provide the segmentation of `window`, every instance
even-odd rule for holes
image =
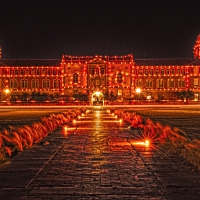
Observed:
[[[40,76],[40,69],[37,69],[37,76]]]
[[[25,88],[25,82],[22,78],[21,83],[21,87],[24,88]]]
[[[60,88],[60,80],[54,80],[53,83],[53,87],[56,88]]]
[[[195,67],[194,70],[194,75],[198,75],[198,71],[199,71],[197,67]]]
[[[138,70],[136,68],[134,71],[135,76],[136,75],[138,74]]]
[[[46,81],[46,88],[50,88],[50,80],[48,78]]]
[[[35,70],[33,68],[31,71],[31,75],[35,75]]]
[[[159,70],[160,69],[156,68],[155,73],[157,76],[159,74]]]
[[[178,79],[178,86],[179,88],[184,87],[185,87],[185,79]]]
[[[148,69],[145,69],[145,75],[148,75]]]
[[[122,78],[122,74],[120,72],[117,76],[117,81],[118,83],[122,83],[123,79]]]
[[[170,69],[168,69],[170,68],[166,69],[166,74],[169,75],[170,73]]]
[[[15,70],[15,74],[17,77],[18,73],[18,70]]]
[[[31,88],[36,88],[35,85],[35,81],[36,80],[32,79],[31,84]]]
[[[172,75],[174,75],[174,71],[176,70],[172,69],[171,72]]]
[[[162,79],[157,79],[157,88],[163,88],[164,86],[164,80]]]
[[[153,86],[153,80],[151,79],[146,79],[146,88],[152,88]]]
[[[144,69],[140,68],[139,73],[139,75],[143,75],[143,70]]]
[[[21,87],[24,88],[28,88],[28,80],[26,80],[22,79],[21,82]]]
[[[122,90],[120,88],[118,91],[118,96],[121,96],[122,94]]]
[[[78,74],[76,72],[73,76],[73,83],[78,83]]]
[[[153,73],[153,69],[150,69],[150,75],[151,75],[155,74]]]
[[[39,88],[39,80],[37,78],[35,81],[35,88]]]
[[[182,69],[182,75],[185,75],[185,69]]]
[[[42,69],[41,71],[41,75],[44,76],[45,74],[45,69]]]
[[[57,75],[57,70],[55,68],[53,71],[53,75]]]
[[[104,67],[101,67],[101,75],[104,75],[105,71],[104,72]]]
[[[177,75],[180,75],[180,69],[177,69]]]
[[[135,82],[135,86],[138,87],[143,87],[143,83],[142,79],[136,79]]]
[[[167,83],[168,88],[174,88],[175,87],[175,83],[174,79],[168,79],[168,85]]]
[[[42,88],[46,88],[46,80],[44,78],[42,81]]]
[[[17,84],[18,86],[17,82],[17,81],[18,80],[14,79],[14,84],[13,88],[17,88]]]
[[[164,74],[164,69],[162,67],[161,72],[162,77]]]
[[[24,75],[24,70],[22,68],[20,71],[20,75]]]
[[[199,87],[199,80],[200,79],[196,78],[194,80],[194,87]]]
[[[91,75],[94,76],[94,68],[92,66],[91,71]]]
[[[34,80],[36,79],[32,79],[31,83],[31,87],[34,88],[39,88],[39,80],[38,79]]]
[[[47,69],[47,75],[51,75],[51,70],[49,69]]]
[[[29,71],[30,70],[26,69],[25,74],[28,75],[29,75]]]
[[[24,82],[25,84],[24,83],[25,88],[28,88],[28,80],[24,80],[26,81]]]
[[[10,70],[10,75],[13,75],[13,70]]]
[[[98,74],[99,76],[99,70],[98,66],[95,70],[97,76]]]

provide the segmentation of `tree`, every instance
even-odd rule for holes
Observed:
[[[184,90],[180,92],[176,92],[177,97],[181,99],[187,104],[188,104],[188,100],[190,99],[190,100],[194,98],[194,92],[188,89],[189,90]]]

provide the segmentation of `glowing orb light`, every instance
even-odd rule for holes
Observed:
[[[141,89],[140,88],[136,88],[135,92],[136,90],[136,93],[140,94],[141,93]]]
[[[150,146],[150,141],[149,140],[145,140],[145,144],[147,148],[148,147]]]
[[[7,94],[9,94],[10,93],[10,89],[7,88],[3,91]]]

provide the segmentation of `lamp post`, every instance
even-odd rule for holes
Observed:
[[[142,91],[141,88],[136,88],[136,90],[135,91],[138,97],[138,103],[140,100],[141,96],[140,96]]]
[[[5,94],[7,105],[9,101],[10,100],[9,97],[10,93],[10,89],[9,88],[5,88],[4,92]]]

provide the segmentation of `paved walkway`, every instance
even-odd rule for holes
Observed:
[[[196,171],[185,161],[179,157],[174,155],[168,155],[167,157],[161,149],[153,150],[144,146],[134,144],[134,141],[138,140],[138,130],[129,129],[126,124],[120,124],[119,120],[102,110],[93,110],[88,114],[83,116],[67,130],[61,129],[54,132],[43,140],[50,143],[44,146],[42,142],[33,146],[33,148],[25,150],[11,159],[11,163],[5,166],[0,169],[0,199],[18,199],[36,200],[43,199],[64,199],[62,200],[71,199],[133,199],[200,199],[200,173]]]

